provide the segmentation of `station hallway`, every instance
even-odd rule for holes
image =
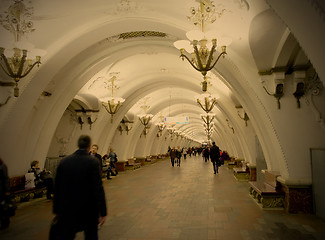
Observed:
[[[150,240],[185,239],[197,240],[201,239],[252,240],[267,239],[278,240],[304,240],[325,239],[325,222],[313,215],[286,214],[281,210],[262,210],[250,196],[247,182],[239,182],[235,179],[231,170],[224,166],[219,169],[219,174],[214,176],[211,163],[205,163],[200,156],[192,157],[182,160],[181,167],[171,167],[170,160],[166,159],[140,168],[133,171],[122,172],[111,180],[104,180],[103,184],[105,189],[108,209],[108,216],[106,222],[99,230],[99,239],[120,240],[137,240],[146,239]],[[48,239],[49,224],[53,216],[51,212],[52,202],[44,199],[21,204],[12,220],[9,230],[0,231],[0,240],[41,240]],[[79,233],[75,239],[83,239],[83,235]]]

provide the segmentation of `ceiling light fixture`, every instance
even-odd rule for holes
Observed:
[[[113,123],[113,117],[117,112],[120,108],[125,100],[126,99],[124,99],[120,97],[114,97],[114,89],[118,90],[120,88],[113,82],[117,80],[117,76],[115,75],[113,75],[108,81],[111,88],[111,97],[108,98],[107,103],[105,102],[102,103],[105,108],[110,115],[111,113],[111,123]]]
[[[221,37],[220,34],[215,31],[211,31],[205,32],[205,26],[209,23],[213,23],[216,19],[217,14],[220,18],[224,11],[224,9],[218,13],[215,7],[210,0],[200,0],[200,4],[198,8],[199,9],[191,8],[191,16],[187,18],[193,21],[195,25],[199,25],[202,30],[193,30],[186,33],[186,35],[189,40],[179,40],[174,42],[174,46],[180,50],[182,60],[187,59],[191,66],[202,74],[205,80],[202,83],[202,91],[207,91],[206,75],[216,64],[222,55],[223,57],[227,54],[226,47],[231,43],[231,39],[227,37]],[[221,46],[221,51],[218,56],[214,56],[217,48],[217,46]],[[191,59],[185,55],[185,51],[191,54]]]

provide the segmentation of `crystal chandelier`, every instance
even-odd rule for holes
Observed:
[[[20,0],[15,0],[14,4],[10,5],[7,11],[2,14],[0,12],[0,24],[7,30],[14,34],[15,42],[14,46],[9,47],[5,49],[5,46],[0,47],[0,65],[5,74],[15,81],[12,83],[5,83],[1,82],[3,86],[15,86],[14,91],[14,96],[17,97],[19,96],[19,92],[18,83],[21,79],[27,76],[36,65],[39,66],[41,63],[41,55],[44,54],[44,51],[39,55],[34,52],[35,57],[27,56],[29,52],[25,46],[17,46],[22,36],[27,33],[34,31],[33,26],[33,22],[29,19],[31,19],[33,14],[32,7],[28,7]],[[35,50],[39,52],[41,50]]]
[[[205,32],[205,26],[209,23],[213,23],[216,19],[217,14],[220,18],[224,11],[218,12],[215,7],[210,0],[200,0],[200,4],[198,9],[192,8],[191,11],[191,16],[187,18],[193,21],[195,25],[199,25],[202,30],[193,30],[186,33],[186,35],[189,40],[179,40],[173,43],[175,47],[180,50],[182,60],[187,59],[191,66],[202,74],[205,80],[202,83],[202,90],[207,91],[206,75],[216,64],[222,55],[223,57],[227,54],[226,47],[231,43],[231,39],[226,37],[219,37],[217,32],[213,31]],[[217,46],[221,46],[220,52],[217,57],[215,54]],[[191,54],[191,59],[185,55],[185,51]]]
[[[214,105],[216,105],[217,101],[216,97],[215,97],[210,94],[205,94],[207,93],[203,94],[202,94],[196,97],[197,101],[197,102],[203,110],[207,113],[211,112],[212,108],[213,110]]]
[[[119,89],[119,88],[114,82],[117,78],[115,75],[108,80],[108,81],[111,88],[111,97],[108,98],[107,103],[105,102],[102,103],[105,108],[110,115],[111,113],[111,123],[113,123],[113,117],[117,112],[120,108],[125,100],[126,99],[124,99],[120,97],[114,97],[114,89]]]
[[[208,125],[211,124],[215,116],[216,115],[211,113],[208,113],[204,114],[200,114],[201,119],[205,122],[204,123]]]
[[[137,115],[140,121],[144,126],[144,135],[147,135],[148,131],[148,130],[150,127],[148,126],[150,121],[153,117],[153,115],[151,114],[147,114],[147,110],[151,107],[147,105],[146,106],[146,101],[144,101],[143,105],[141,107],[143,110],[144,114]]]
[[[165,128],[165,124],[162,122],[160,122],[156,124],[156,125],[158,129],[157,137],[158,135],[158,137],[162,136],[162,132]]]
[[[215,116],[216,115],[211,113],[207,113],[205,114],[201,114],[200,116],[204,122],[204,125],[206,133],[208,140],[209,140],[212,134],[213,128],[214,123],[212,122]]]

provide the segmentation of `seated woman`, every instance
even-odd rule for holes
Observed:
[[[116,176],[118,173],[118,172],[115,166],[115,164],[118,160],[117,161],[117,156],[113,149],[111,148],[110,147],[110,152],[108,157],[110,158],[110,166],[114,169],[115,169]]]
[[[114,165],[113,166],[110,164],[108,165],[107,174],[107,179],[113,179],[109,176],[116,176],[117,174],[117,172]],[[109,156],[106,154],[103,156],[103,159],[105,162],[108,161]],[[115,170],[115,174],[113,170],[113,168]]]
[[[27,171],[30,173],[34,173],[35,178],[34,183],[35,181],[35,186],[38,188],[46,187],[47,191],[47,199],[52,199],[51,193],[52,195],[53,193],[53,179],[50,172],[45,170],[45,169],[41,171],[39,167],[39,161],[36,160],[31,162],[31,168]]]

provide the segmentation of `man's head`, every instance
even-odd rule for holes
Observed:
[[[96,154],[98,150],[98,148],[99,148],[97,144],[93,144],[92,147],[91,152],[93,153],[91,154]]]
[[[215,142],[212,142],[213,145],[215,145]]]
[[[91,144],[91,138],[87,135],[81,135],[78,140],[78,148],[81,149],[85,149],[89,151]]]

